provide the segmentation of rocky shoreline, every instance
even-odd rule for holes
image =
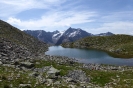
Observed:
[[[58,56],[40,55],[33,59],[34,58],[22,59],[17,59],[17,61],[11,60],[7,62],[9,63],[5,63],[2,61],[0,61],[0,68],[5,68],[5,72],[6,71],[10,69],[13,69],[17,71],[17,74],[13,71],[10,72],[10,75],[4,76],[6,78],[2,78],[3,76],[4,75],[0,74],[1,78],[0,79],[1,82],[10,81],[16,80],[17,77],[17,80],[21,78],[22,79],[26,77],[23,77],[23,74],[27,75],[26,78],[27,82],[17,83],[15,84],[9,83],[8,88],[26,88],[24,87],[33,88],[40,88],[44,87],[49,88],[114,88],[112,87],[117,86],[119,85],[115,85],[116,81],[120,80],[120,76],[121,74],[125,74],[124,72],[130,71],[131,73],[129,74],[133,73],[133,67],[119,66],[104,65],[96,64],[91,64],[93,63],[88,64],[78,63],[76,59],[71,58]],[[98,74],[98,72],[109,73],[115,74],[115,78],[112,77],[111,80],[113,81],[108,82],[103,85],[101,85],[92,81],[95,77],[94,75],[94,77],[90,74],[87,73],[89,72],[95,72],[92,74]],[[126,78],[123,80],[133,82],[132,79],[126,79]],[[34,80],[34,82],[30,82],[33,80]],[[3,85],[4,86],[0,86],[1,87],[5,86]],[[99,76],[100,77],[101,73]],[[12,75],[14,76],[9,76]],[[109,78],[108,80],[110,80]],[[103,81],[102,79],[101,81]],[[129,86],[128,88],[130,88]]]

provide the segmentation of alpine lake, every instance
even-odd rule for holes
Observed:
[[[80,62],[83,63],[89,63],[102,64],[113,65],[122,66],[126,65],[124,66],[133,66],[133,58],[127,58],[129,59],[125,58],[117,58],[110,55],[106,52],[99,50],[91,49],[87,49],[71,48],[64,48],[61,46],[51,46],[47,52],[44,53],[47,55],[60,56],[64,56],[72,58],[74,58]]]

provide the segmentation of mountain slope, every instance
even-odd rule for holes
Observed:
[[[46,32],[42,30],[33,30],[35,31],[28,30],[24,30],[24,32],[27,32],[25,33],[32,35],[30,36],[34,36],[34,37],[39,39],[40,40],[45,42],[51,44],[53,43],[52,38],[52,34],[50,32]]]
[[[111,36],[97,36],[84,38],[75,42],[71,43],[66,43],[62,44],[62,46],[67,47],[71,47],[86,48],[91,48],[103,50],[110,52],[111,52],[118,55],[118,56],[125,57],[133,57],[133,36],[125,35],[113,35]]]
[[[33,37],[23,32],[7,23],[1,20],[0,21],[0,38],[2,42],[2,38],[3,39],[7,41],[9,41],[19,46],[21,46],[27,48],[29,52],[30,51],[32,53],[39,53],[47,50],[47,45],[46,44],[39,41]]]
[[[31,36],[35,36],[34,37],[39,39],[40,40],[49,44],[53,44],[52,45],[56,43],[60,37],[61,35],[62,37],[62,33],[61,33],[58,31],[51,32],[47,32],[43,30],[24,30],[24,32],[31,35]]]

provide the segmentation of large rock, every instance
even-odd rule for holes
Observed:
[[[31,84],[19,84],[19,88],[31,88]]]
[[[0,60],[0,65],[2,65],[3,64]]]
[[[78,82],[89,82],[89,79],[86,75],[82,70],[72,70],[74,71],[70,71],[67,76],[67,77],[72,78],[73,81]]]
[[[34,64],[30,62],[21,62],[20,65],[22,67],[29,68],[29,69],[35,66],[34,65]]]
[[[36,77],[40,76],[39,75],[39,73],[35,72],[33,72],[29,74],[29,76]]]
[[[48,77],[54,79],[55,79],[59,76],[57,75],[60,75],[60,70],[57,69],[53,67],[50,67],[48,71],[47,72]]]
[[[44,84],[46,81],[46,80],[43,76],[39,75],[37,78],[38,83],[40,84]]]

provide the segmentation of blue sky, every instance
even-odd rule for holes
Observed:
[[[129,34],[133,35],[133,0],[0,0],[0,19],[1,19],[9,23],[22,30],[38,30],[53,31],[57,30],[62,31],[68,29],[69,27],[76,28],[80,28],[87,31],[88,32],[95,34],[106,32],[112,32],[116,34]]]

